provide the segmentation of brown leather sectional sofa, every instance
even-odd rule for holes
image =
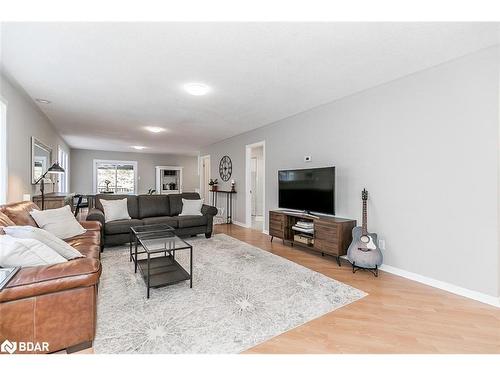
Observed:
[[[101,223],[93,221],[80,222],[87,232],[65,241],[82,253],[85,257],[50,266],[29,267],[21,269],[0,293],[0,345],[6,339],[12,342],[47,342],[50,346],[44,352],[53,352],[66,349],[70,352],[90,346],[95,336],[96,322],[96,301],[99,278],[101,274],[100,254],[101,242]],[[0,206],[0,226],[19,225],[37,225],[28,212],[38,208],[33,202],[19,202]]]

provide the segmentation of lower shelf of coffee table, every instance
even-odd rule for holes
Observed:
[[[158,287],[176,283],[190,279],[189,273],[175,260],[170,256],[163,256],[159,257],[150,258],[150,274],[149,272],[150,287]],[[148,270],[147,259],[140,259],[137,263],[146,284],[148,279]]]

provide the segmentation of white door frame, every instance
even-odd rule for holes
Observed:
[[[203,160],[208,161],[208,166],[209,174],[208,178],[210,178],[211,168],[210,162],[211,162],[210,154],[208,154],[199,157],[199,174],[200,190],[200,194],[201,198],[205,197],[206,190],[208,189],[208,185],[206,185],[205,181],[203,181],[204,176],[203,169]],[[207,197],[210,198],[210,194],[207,194]],[[205,202],[205,204],[209,204],[209,202]]]
[[[251,227],[251,166],[251,149],[262,145],[263,151],[262,176],[262,182],[263,187],[262,191],[263,211],[263,216],[266,217],[265,210],[265,179],[266,159],[266,155],[265,140],[255,143],[246,145],[245,152],[245,174],[246,196],[245,209],[246,225],[247,227]],[[266,233],[264,228],[263,233]],[[265,220],[264,222],[264,227],[265,228]]]

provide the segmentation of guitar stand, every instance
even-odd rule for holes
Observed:
[[[378,267],[376,264],[375,268],[369,268],[356,266],[354,261],[354,263],[352,263],[353,273],[354,273],[358,270],[365,270],[369,271],[376,277],[378,277]]]

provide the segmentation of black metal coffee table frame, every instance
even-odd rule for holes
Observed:
[[[140,226],[130,227],[129,237],[130,249],[130,261],[134,260],[133,246],[135,246],[135,254],[143,254],[146,252],[144,251],[137,252],[138,242],[138,237],[144,235],[148,235],[156,233],[160,233],[166,231],[175,231],[174,227],[164,224],[153,224],[149,225],[144,225]]]
[[[131,256],[134,261],[135,273],[137,273],[137,268],[139,268],[147,287],[147,299],[150,295],[150,288],[154,288],[169,285],[183,281],[190,280],[190,288],[192,288],[193,250],[191,245],[186,242],[175,235],[173,229],[167,229],[143,232],[135,236],[135,251]],[[175,259],[175,252],[184,250],[190,250],[189,272],[180,264]],[[138,259],[138,254],[147,254],[147,259]],[[139,243],[144,250],[139,252],[138,247]],[[164,253],[160,256],[151,256]]]

